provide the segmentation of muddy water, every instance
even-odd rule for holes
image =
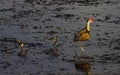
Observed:
[[[85,26],[86,22],[86,20],[90,17],[94,18],[94,22],[91,25],[91,38],[87,41],[83,42],[83,46],[85,49],[86,56],[85,56],[88,61],[90,65],[90,71],[91,75],[119,75],[120,73],[120,18],[120,1],[118,0],[43,0],[1,0],[0,3],[0,74],[3,75],[87,75],[86,71],[84,71],[75,67],[75,55],[74,51],[76,50],[77,51],[77,55],[80,56],[81,51],[78,44],[79,43],[73,42],[74,34]],[[16,39],[21,40],[25,43],[25,47],[24,47],[27,51],[27,53],[25,57],[17,56],[21,49],[16,42]],[[54,50],[53,41],[49,40],[45,39],[53,36],[56,36],[59,44],[59,46],[57,46],[58,52],[57,56],[55,55],[54,54]]]

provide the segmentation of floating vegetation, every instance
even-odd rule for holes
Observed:
[[[47,34],[53,35],[54,34],[59,33],[55,31],[49,31],[51,32],[47,32]]]
[[[52,28],[54,26],[50,25],[49,26],[45,26],[45,28]]]
[[[107,4],[116,4],[118,3],[113,1],[109,1],[95,0],[45,0],[43,1],[39,0],[41,1],[37,0],[26,0],[23,2],[32,4],[35,3],[41,5],[50,5],[48,6],[53,5],[57,5],[55,4],[60,5],[71,4],[75,4],[76,3],[80,5],[97,5],[103,3],[103,2]]]
[[[70,19],[71,19],[76,15],[70,14],[56,14],[56,16],[54,17],[58,18],[67,19],[65,20]]]
[[[37,26],[33,26],[33,29],[38,29],[40,27]]]
[[[100,57],[100,60],[102,60],[107,63],[115,63],[120,62],[120,58],[119,60],[120,56],[120,55],[112,53],[110,54],[105,54]]]

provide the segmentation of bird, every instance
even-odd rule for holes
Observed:
[[[82,51],[82,53],[85,53],[85,51],[83,47],[82,46],[82,41],[85,41],[89,39],[90,37],[90,25],[93,21],[93,18],[89,18],[86,23],[86,26],[75,34],[74,39],[75,42],[78,42],[76,41],[80,42],[80,47]]]
[[[17,38],[17,43],[21,48],[21,50],[18,54],[18,56],[25,57],[27,53],[28,50],[25,48],[25,44],[22,40],[18,40]]]
[[[52,36],[51,38],[50,36],[50,41],[51,39],[54,43],[55,42],[57,41],[57,37],[56,36]]]
[[[59,44],[56,36],[52,36],[49,40],[53,41],[55,43],[52,45],[56,46],[60,45]]]
[[[17,40],[17,43],[21,48],[24,47],[24,42],[20,40]]]
[[[52,37],[48,39],[54,42],[53,45],[54,49],[55,47],[55,53],[57,53],[58,49],[57,47],[59,44],[56,36],[52,36]]]

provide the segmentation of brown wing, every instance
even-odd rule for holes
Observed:
[[[90,38],[90,34],[89,33],[85,33],[81,35],[80,40],[80,41],[84,41],[89,39]]]
[[[83,41],[88,40],[90,36],[89,33],[86,29],[82,29],[81,31],[77,32],[77,33],[74,38],[74,41]]]

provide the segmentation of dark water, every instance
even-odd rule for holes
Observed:
[[[75,56],[74,50],[76,50],[78,55],[80,55],[81,51],[78,44],[76,47],[77,43],[73,42],[74,34],[85,26],[86,22],[86,21],[89,17],[93,17],[94,21],[91,25],[91,38],[87,41],[83,42],[83,47],[85,48],[86,56],[86,57],[89,62],[91,75],[119,75],[120,73],[120,18],[120,1],[118,0],[0,0],[0,74],[3,75],[88,75],[84,72],[87,72],[80,69],[76,69],[74,62],[75,60],[74,56]],[[16,43],[16,39],[22,40],[25,44],[25,49],[27,49],[28,50],[26,56],[27,57],[22,57],[18,56],[18,52],[19,53],[21,49]],[[49,40],[45,40],[45,39],[53,36],[57,36],[58,41],[60,45],[58,46],[57,47],[60,52],[57,56],[54,56],[54,51],[53,42]]]

